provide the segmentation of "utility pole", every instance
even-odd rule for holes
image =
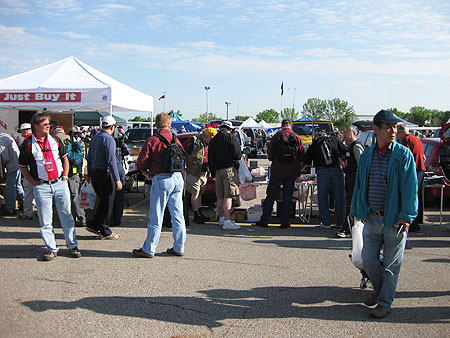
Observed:
[[[229,120],[229,105],[231,105],[231,103],[229,102],[225,102],[227,108],[226,109],[226,120]]]
[[[208,92],[211,88],[209,86],[205,86],[204,88],[206,92],[206,119],[208,123],[209,118],[209,114],[208,99]]]

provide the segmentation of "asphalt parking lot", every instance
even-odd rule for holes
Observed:
[[[57,242],[62,250],[53,262],[43,262],[36,259],[45,251],[36,220],[28,221],[13,217],[0,218],[0,262],[1,266],[0,317],[0,337],[9,337],[253,337],[448,337],[450,320],[450,229],[450,206],[445,205],[443,225],[439,225],[438,206],[427,207],[423,233],[410,235],[392,313],[382,320],[369,319],[369,309],[361,302],[370,291],[359,289],[360,274],[348,258],[352,240],[335,238],[335,231],[318,228],[319,220],[313,217],[308,225],[293,220],[292,228],[282,230],[276,226],[277,219],[267,228],[259,228],[243,222],[241,231],[224,231],[214,222],[201,225],[193,223],[188,231],[185,257],[172,257],[163,252],[173,244],[170,229],[164,228],[155,259],[140,259],[132,257],[131,250],[141,246],[145,238],[148,201],[142,193],[131,193],[126,196],[129,204],[124,216],[122,226],[114,229],[122,237],[115,241],[101,241],[82,228],[77,228],[77,236],[83,257],[76,260],[67,256],[61,229],[56,227]],[[264,189],[257,191],[264,196]]]

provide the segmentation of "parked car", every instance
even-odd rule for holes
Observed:
[[[367,148],[374,144],[376,141],[376,135],[373,130],[366,130],[368,131],[363,131],[359,133],[356,137],[362,144],[365,148]]]
[[[425,165],[427,176],[442,176],[443,172],[441,166],[439,162],[439,157],[443,143],[441,139],[433,138],[423,138],[419,140],[421,140],[423,144],[424,148],[424,153],[426,158]],[[432,201],[436,199],[440,199],[441,193],[440,188],[425,188],[425,201]],[[450,186],[446,186],[444,189],[444,197],[449,198],[450,196]],[[438,182],[442,182],[441,178]]]

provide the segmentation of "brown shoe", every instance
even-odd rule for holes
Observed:
[[[378,295],[371,293],[364,302],[365,305],[368,306],[373,306],[377,304],[378,303],[377,301]]]
[[[69,249],[69,252],[73,258],[79,258],[81,257],[81,253],[77,247],[71,249]]]
[[[112,233],[111,234],[106,236],[101,235],[98,237],[102,240],[115,240],[120,238],[120,236],[118,234]]]
[[[379,304],[378,304],[376,308],[371,311],[370,315],[372,318],[376,318],[378,319],[383,318],[390,313],[391,310],[390,307],[385,307]]]
[[[51,261],[57,256],[57,252],[53,252],[49,251],[47,252],[42,256],[42,260],[45,261]]]
[[[145,252],[141,249],[134,249],[132,252],[134,256],[141,258],[154,258],[154,255]]]
[[[166,253],[167,253],[171,255],[178,256],[180,257],[184,255],[183,253],[179,253],[174,250],[174,248],[169,248],[171,249],[167,249]]]

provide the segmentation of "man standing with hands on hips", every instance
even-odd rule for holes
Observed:
[[[374,130],[377,137],[377,142],[361,154],[357,174],[350,212],[351,216],[364,222],[362,257],[364,268],[373,284],[373,292],[363,303],[368,306],[379,305],[369,314],[374,318],[382,318],[390,313],[405,248],[408,228],[417,215],[418,202],[417,195],[417,182],[416,167],[413,155],[408,149],[395,141],[397,133],[397,123],[401,121],[389,111],[382,110],[374,116]],[[380,262],[380,251],[383,246],[383,262]]]
[[[57,256],[58,248],[56,244],[54,232],[52,224],[53,218],[53,211],[52,206],[54,200],[63,231],[67,247],[72,257],[77,258],[81,257],[76,238],[74,221],[71,212],[71,205],[70,194],[67,181],[68,180],[69,164],[65,147],[60,139],[49,134],[50,128],[49,115],[45,113],[37,113],[32,116],[31,122],[33,130],[33,135],[25,139],[22,144],[19,160],[20,169],[25,179],[29,181],[33,188],[39,219],[41,235],[47,247],[47,252],[43,255],[42,260],[47,261],[51,261]]]

